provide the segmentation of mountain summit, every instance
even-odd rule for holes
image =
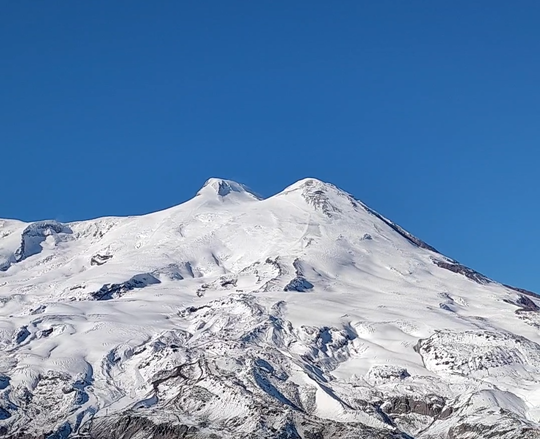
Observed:
[[[212,194],[221,197],[234,196],[239,197],[243,197],[244,199],[259,200],[259,196],[250,190],[247,186],[233,181],[217,178],[210,178],[205,183],[201,189],[197,194],[198,195]]]
[[[446,256],[339,188],[310,177],[265,200],[240,183],[216,178],[208,180],[194,198],[179,206],[139,217],[112,217],[66,224],[53,221],[30,223],[0,219],[0,436],[13,439],[244,438],[322,439],[329,438],[400,438],[405,439],[540,438],[540,301],[534,293],[500,284]]]

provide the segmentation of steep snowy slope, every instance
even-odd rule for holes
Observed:
[[[0,221],[0,435],[10,438],[379,438],[540,438],[540,300],[533,294],[501,285],[446,257],[336,187],[313,179],[303,180],[264,200],[239,183],[211,178],[192,200],[170,209],[138,217],[108,218],[64,224],[49,220],[31,224],[8,220]]]

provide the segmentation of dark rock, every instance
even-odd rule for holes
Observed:
[[[460,439],[477,438],[488,439],[507,438],[511,437],[517,439],[539,439],[539,430],[526,426],[518,426],[506,428],[502,428],[498,425],[471,424],[464,422],[460,422],[459,424],[450,428],[448,432],[448,439]]]
[[[304,184],[299,188],[302,189],[302,196],[308,204],[311,204],[314,208],[323,212],[327,217],[331,217],[336,213],[341,212],[340,209],[333,205],[330,200],[326,191],[329,189],[336,191],[338,189],[333,186],[328,184],[322,184],[315,180],[310,179],[304,182]],[[342,193],[338,190],[340,194]]]
[[[161,283],[161,281],[149,273],[135,275],[127,281],[119,284],[104,284],[97,292],[91,293],[91,297],[96,300],[109,300],[115,298],[120,297],[129,291],[146,287],[147,286]]]
[[[114,256],[110,255],[107,255],[95,254],[91,259],[91,265],[94,266],[100,266],[104,264],[110,259]]]
[[[0,272],[5,272],[14,264],[22,261],[31,256],[38,254],[42,251],[41,243],[45,241],[49,235],[72,234],[72,230],[66,225],[52,220],[50,221],[42,221],[30,224],[23,232],[21,236],[21,244],[14,254],[10,255],[8,259],[1,262],[0,265]]]
[[[27,327],[28,326],[23,326],[19,331],[16,336],[16,343],[19,344],[23,343],[31,334]]]
[[[284,274],[284,271],[280,263],[279,262],[279,257],[276,257],[273,261],[271,258],[267,258],[265,262],[265,263],[273,266],[278,272],[278,276],[280,276]]]
[[[232,279],[228,279],[222,280],[220,284],[221,286],[226,288],[229,287],[236,287],[237,281],[238,280],[234,278]]]
[[[72,234],[71,227],[53,220],[49,221],[42,221],[30,224],[22,233],[20,248],[16,251],[15,256],[16,262],[19,262],[42,251],[41,243],[45,241],[48,236],[63,234]]]
[[[0,264],[0,272],[4,272],[8,270],[15,261],[16,263],[15,256],[13,255],[11,255],[7,260],[1,263]]]
[[[309,282],[309,281],[302,277],[297,277],[292,280],[284,287],[284,291],[291,291],[304,292],[313,289],[314,285]]]
[[[439,306],[442,309],[446,311],[454,312],[454,309],[448,304],[444,303],[440,303]]]
[[[529,298],[525,296],[521,295],[520,295],[516,302],[517,305],[520,306],[520,310],[516,311],[517,312],[523,311],[536,312],[540,310],[540,307],[539,307]]]
[[[178,439],[194,437],[199,428],[193,426],[168,424],[168,423],[157,424],[146,418],[134,415],[125,415],[117,418],[102,417],[97,421],[93,422],[90,432],[92,439],[129,439],[135,437],[143,437],[151,439]]]
[[[459,274],[463,275],[472,280],[480,284],[486,284],[493,282],[488,278],[482,274],[472,269],[461,264],[456,261],[449,260],[449,262],[437,259],[432,259],[433,263],[439,267],[453,272]]]
[[[36,310],[31,310],[31,314],[34,315],[40,314],[44,313],[46,309],[46,305],[40,305],[40,306],[35,309]]]
[[[53,333],[53,328],[49,328],[41,331],[40,332],[41,337],[47,337],[51,334]]]
[[[441,397],[434,395],[428,395],[425,399],[419,400],[406,396],[396,396],[391,398],[383,404],[382,408],[387,415],[406,414],[413,413],[428,416],[435,418],[441,414],[445,404],[445,400]]]
[[[411,376],[407,369],[403,367],[391,365],[379,365],[377,366],[373,366],[369,371],[367,375],[368,379],[375,382],[380,382],[399,381],[407,379]]]
[[[506,287],[513,290],[521,293],[525,295],[533,297],[540,298],[540,296],[537,294],[531,291],[524,289],[516,287],[511,286],[507,284],[502,284]]]

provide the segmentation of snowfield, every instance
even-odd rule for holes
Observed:
[[[276,195],[264,200],[240,183],[211,178],[192,200],[168,210],[137,217],[107,218],[64,224],[52,220],[29,223],[0,219],[0,437],[36,439],[97,438],[103,439],[194,438],[412,438],[421,439],[540,438],[540,298],[531,293],[499,284],[447,257],[334,186],[311,178],[300,181]]]

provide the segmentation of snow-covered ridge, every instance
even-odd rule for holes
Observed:
[[[232,197],[241,197],[245,200],[259,200],[262,198],[251,190],[251,189],[244,185],[230,180],[215,178],[211,178],[206,181],[201,189],[197,194],[197,196],[202,195],[212,195],[216,194],[222,199],[225,197],[231,198]]]
[[[540,438],[540,299],[528,291],[502,285],[449,258],[335,186],[309,177],[264,200],[244,185],[226,179],[209,179],[194,198],[179,206],[139,217],[107,218],[64,224],[50,220],[31,224],[0,219],[0,435],[9,438],[249,438],[485,438]]]

